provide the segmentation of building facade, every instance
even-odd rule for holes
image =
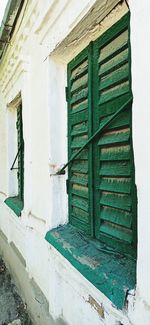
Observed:
[[[148,10],[150,6],[148,1],[143,2],[94,0],[74,1],[65,0],[23,1],[8,1],[0,31],[0,185],[0,249],[26,301],[35,324],[108,325],[150,324],[150,291],[148,283],[150,267],[149,252],[149,185],[148,172],[150,157],[145,139],[149,139],[148,110],[147,112],[149,78],[148,69],[149,47],[145,40],[149,29]]]

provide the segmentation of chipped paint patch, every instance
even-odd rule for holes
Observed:
[[[99,260],[97,260],[88,256],[81,256],[83,257],[78,257],[78,259],[82,264],[87,265],[91,268],[94,269],[100,264]]]
[[[98,303],[90,294],[89,297],[87,301],[97,312],[101,318],[104,318],[104,310],[103,305]]]

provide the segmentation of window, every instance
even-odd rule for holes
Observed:
[[[11,168],[10,168],[12,172],[16,170],[17,172],[17,195],[6,199],[5,202],[18,216],[20,215],[23,208],[24,200],[24,148],[23,131],[22,112],[22,105],[19,105],[16,111],[16,128],[17,146],[16,155],[15,155]]]
[[[18,151],[18,187],[18,199],[23,202],[24,198],[24,148],[23,131],[22,114],[22,107],[20,106],[17,110],[17,124],[16,122],[17,133]]]
[[[136,206],[137,205],[132,142],[132,103],[129,28],[129,15],[128,13],[99,38],[93,42],[68,64],[68,85],[67,89],[68,115],[68,163],[59,171],[60,175],[68,165],[68,181],[69,223],[50,230],[46,234],[45,239],[59,251],[81,274],[112,301],[114,305],[122,309],[125,305],[128,292],[136,286]]]
[[[68,166],[69,219],[71,224],[84,233],[110,245],[121,251],[129,251],[132,253],[133,249],[136,245],[136,191],[134,177],[134,167],[132,143],[132,102],[130,56],[129,25],[129,15],[127,14],[97,40],[91,43],[74,59],[68,64],[68,87],[67,91],[68,111],[68,155],[70,160],[84,145],[84,148]],[[88,146],[85,145],[89,139]]]

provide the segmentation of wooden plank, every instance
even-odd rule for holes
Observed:
[[[74,160],[74,161],[81,160],[88,160],[88,149],[85,149],[79,154],[78,155]],[[73,149],[72,152],[72,156],[74,156],[78,151],[78,149]]]
[[[101,91],[109,87],[113,86],[113,88],[116,84],[120,84],[123,81],[128,80],[129,75],[128,70],[129,70],[129,66],[127,62],[126,64],[117,69],[109,74],[105,76],[101,77],[100,82],[100,88],[99,86],[100,91]]]
[[[88,88],[84,88],[86,89],[83,89],[78,92],[73,94],[71,100],[71,104],[75,103],[80,102],[85,99],[87,98],[88,94]]]
[[[101,208],[101,219],[106,221],[120,225],[126,227],[130,229],[132,224],[132,214],[126,211],[114,208],[110,208],[110,207],[105,206]]]
[[[85,223],[89,223],[89,216],[88,212],[85,211],[79,208],[75,207],[73,207],[72,212],[72,214],[75,218],[80,220],[81,222]]]
[[[69,118],[69,122],[72,126],[74,125],[88,120],[88,112],[86,111],[83,111],[79,112],[75,114],[74,114],[73,118],[72,116],[70,117]]]
[[[103,223],[100,227],[100,232],[102,232],[112,237],[112,236],[124,241],[126,241],[130,243],[132,242],[132,231],[125,228],[119,226],[115,226],[111,224],[104,222],[106,223]]]
[[[75,207],[79,208],[84,211],[88,212],[89,210],[88,200],[81,198],[77,196],[73,195],[72,198],[71,205]]]
[[[110,72],[115,70],[121,66],[128,62],[128,48],[116,55],[108,61],[105,63],[100,65],[99,72],[99,76],[102,76],[107,74],[110,73]]]
[[[116,37],[110,42],[100,50],[100,56],[98,60],[98,62],[102,62],[112,55],[116,55],[114,54],[120,49],[124,48],[124,46],[126,46],[128,42],[128,30],[126,30],[122,33],[117,37]]]
[[[83,219],[78,217],[77,219],[72,213],[70,220],[72,225],[72,226],[76,227],[78,230],[78,231],[82,232],[86,237],[86,235],[89,236],[91,234],[90,223],[87,223],[82,220]]]
[[[130,126],[130,122],[131,118],[130,116],[131,110],[130,112],[128,108],[126,111],[119,114],[119,116],[118,116],[111,122],[107,128],[107,129],[112,130],[110,129],[115,129],[126,126]],[[110,114],[109,116],[102,118],[100,122],[100,126],[104,126],[102,125],[105,124],[110,117]]]
[[[105,148],[101,148],[100,153],[100,160],[103,161],[110,161],[116,160],[114,161],[125,160],[129,160],[130,158],[130,145],[124,145],[120,146],[114,146]]]
[[[86,99],[80,103],[74,104],[71,105],[71,114],[73,114],[87,109],[88,107],[88,99]],[[72,117],[73,119],[73,116]]]
[[[130,176],[131,174],[131,166],[129,161],[117,162],[110,162],[104,161],[106,162],[102,162],[100,167],[99,174],[101,176]]]
[[[82,162],[78,162],[78,163],[75,162],[72,164],[72,168],[71,169],[73,172],[84,173],[86,174],[88,171],[88,162],[87,161],[83,161]]]
[[[100,205],[104,205],[107,206],[121,209],[127,211],[131,211],[131,207],[132,203],[131,197],[130,195],[117,193],[105,192],[104,191],[101,193],[100,200]]]
[[[98,188],[98,189],[108,191],[120,193],[129,194],[131,193],[131,178],[127,178],[121,177],[122,178],[116,177],[102,177],[100,180],[100,184]]]
[[[115,130],[106,132],[103,134],[98,142],[98,145],[102,146],[103,145],[117,144],[121,143],[128,142],[130,137],[130,130],[129,128],[125,128],[127,129]]]
[[[72,188],[71,192],[72,194],[80,197],[81,198],[88,199],[88,192],[87,191],[83,191],[76,189]],[[75,185],[77,185],[76,183]]]
[[[79,148],[83,146],[87,141],[88,138],[87,135],[82,135],[84,136],[78,136],[74,137],[74,139],[72,141],[71,148]]]
[[[75,175],[74,173],[70,180],[71,183],[74,183],[86,186],[88,185],[88,177],[87,179],[85,174],[81,174],[77,173]]]
[[[115,86],[111,88],[104,91],[101,91],[100,95],[99,104],[100,105],[109,101],[113,99],[117,98],[122,95],[129,93],[130,90],[129,81],[126,81],[121,84]]]
[[[78,79],[76,78],[81,78],[83,74],[84,76],[85,72],[86,74],[88,70],[88,60],[85,60],[84,62],[78,65],[78,67],[76,67],[76,68],[72,70],[71,77],[71,81]]]
[[[74,126],[73,126],[71,134],[72,136],[75,135],[87,134],[88,130],[88,126],[87,122],[83,122],[78,124]]]
[[[130,95],[128,91],[127,93],[124,94],[119,96],[119,95],[114,98],[109,98],[109,100],[107,102],[103,103],[97,107],[97,116],[101,119],[115,113],[129,98]],[[129,104],[129,105],[124,112],[127,111],[125,112],[129,111],[129,108],[131,111],[131,104]],[[119,118],[120,114],[118,117]]]
[[[73,94],[73,93],[85,88],[87,88],[88,82],[88,75],[87,73],[80,78],[73,82],[71,88],[71,94]]]

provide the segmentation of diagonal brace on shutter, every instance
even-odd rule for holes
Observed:
[[[131,96],[119,109],[97,130],[87,141],[72,157],[56,174],[54,175],[60,175],[64,174],[66,168],[69,164],[73,162],[76,157],[94,140],[116,117],[128,106],[128,104],[132,102],[133,97]]]
[[[17,154],[16,155],[12,165],[10,169],[11,170],[17,169],[19,168],[14,168],[15,163],[18,157],[20,151],[23,145],[23,142],[22,142],[19,147],[18,150]]]

